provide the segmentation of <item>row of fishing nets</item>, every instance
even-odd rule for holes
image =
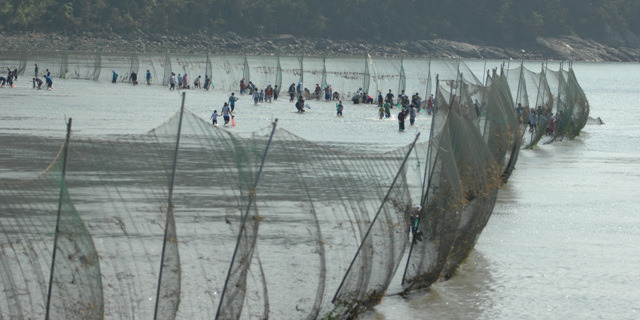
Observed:
[[[83,274],[70,267],[71,277],[85,278],[76,285],[92,284],[80,298],[53,289],[72,303],[51,299],[55,312],[66,312],[68,318],[81,311],[88,315],[82,318],[130,318],[139,317],[172,318],[199,317],[226,319],[255,318],[303,318],[352,317],[380,301],[397,269],[403,272],[403,290],[427,287],[439,279],[451,277],[473,247],[492,210],[499,183],[507,179],[515,164],[521,136],[508,81],[504,75],[489,76],[484,90],[475,77],[463,78],[464,64],[452,62],[441,65],[445,79],[438,90],[429,142],[421,142],[379,155],[350,154],[307,141],[274,126],[243,137],[212,126],[188,112],[177,115],[147,135],[111,140],[73,138],[70,143],[68,171],[57,192],[68,187],[78,222],[68,224],[78,231],[80,211],[88,232],[71,238],[70,243],[84,250],[82,261],[94,270]],[[17,298],[23,290],[20,286],[32,286],[29,292],[48,289],[46,261],[50,254],[40,264],[40,277],[19,276],[24,268],[4,262],[3,284],[9,304],[1,308],[13,314],[42,315],[42,303],[37,300]],[[32,232],[49,239],[56,233],[50,228]],[[474,96],[482,99],[483,113],[477,114],[473,104]],[[409,240],[412,239],[406,266],[399,266]],[[322,78],[327,65],[325,59],[318,59]],[[15,194],[7,194],[2,200],[8,208]],[[24,227],[30,224],[20,222],[13,225]],[[71,201],[60,195],[61,203]],[[95,248],[87,245],[93,237]],[[21,199],[26,204],[33,195]]]
[[[512,89],[512,93],[515,97],[514,105],[522,128],[523,145],[527,148],[532,148],[541,140],[545,143],[561,140],[565,137],[572,139],[579,135],[581,130],[585,126],[589,116],[589,105],[585,95],[578,83],[570,63],[568,70],[564,70],[561,63],[558,71],[552,70],[543,64],[541,72],[534,72],[522,66],[506,71],[508,80]],[[514,87],[518,89],[514,91]]]
[[[377,213],[381,223],[370,232],[372,243],[364,249],[355,281],[351,278],[345,279],[340,300],[350,303],[376,292],[375,299],[381,298],[399,263],[407,238],[406,215],[411,205],[409,189],[401,164],[408,154],[409,146],[380,155],[366,156],[336,151],[304,140],[283,130],[277,130],[269,143],[269,129],[247,138],[241,138],[214,127],[186,112],[182,123],[177,116],[147,135],[111,140],[72,138],[70,144],[69,161],[66,179],[76,206],[95,242],[101,270],[91,278],[104,284],[94,288],[104,294],[104,318],[152,317],[172,319],[176,317],[238,318],[271,317],[282,318],[299,317],[320,318],[335,311],[332,302],[360,243]],[[40,311],[14,310],[14,314],[38,315]],[[177,134],[180,122],[182,130],[176,157]],[[76,298],[76,309],[83,305],[86,299]],[[100,313],[82,318],[102,318]],[[396,175],[400,176],[392,188],[391,183]],[[40,279],[37,284],[46,288],[46,284]],[[173,176],[172,162],[177,164]]]
[[[111,81],[115,70],[117,81],[130,82],[132,73],[136,73],[138,82],[146,81],[148,71],[151,84],[168,85],[171,74],[183,76],[187,74],[188,85],[192,86],[195,79],[200,77],[200,84],[204,87],[205,79],[210,79],[215,88],[232,92],[240,90],[240,80],[244,79],[246,85],[250,81],[259,88],[266,88],[267,84],[278,85],[279,94],[285,94],[291,84],[296,86],[300,83],[313,94],[317,85],[323,90],[330,86],[333,92],[338,92],[343,99],[349,99],[359,89],[376,100],[378,91],[384,95],[390,90],[397,96],[404,90],[408,96],[418,92],[424,100],[433,92],[435,85],[435,74],[445,76],[459,72],[472,76],[465,64],[460,60],[403,59],[373,58],[367,54],[362,60],[346,58],[307,57],[302,54],[294,56],[262,55],[220,55],[198,54],[178,55],[174,53],[159,54],[82,52],[66,51],[16,52],[3,52],[0,60],[8,67],[20,66],[19,74],[33,75],[33,69],[24,68],[38,62],[41,75],[48,69],[53,77],[61,78]]]

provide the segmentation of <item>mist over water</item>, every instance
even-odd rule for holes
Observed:
[[[605,125],[587,125],[578,139],[558,142],[521,152],[513,175],[501,191],[493,214],[471,255],[453,279],[435,284],[429,291],[412,293],[409,297],[389,296],[374,310],[364,315],[364,319],[640,319],[640,202],[638,198],[640,187],[640,93],[637,89],[640,78],[640,65],[617,63],[573,63],[574,71],[590,102],[592,117],[601,117]],[[22,139],[24,148],[3,148],[0,175],[5,177],[23,169],[36,173],[45,169],[55,156],[57,148],[41,148],[40,139],[64,140],[66,118],[73,118],[73,135],[106,136],[144,133],[160,125],[178,111],[181,101],[181,93],[156,85],[112,84],[104,80],[98,81],[54,79],[54,91],[31,90],[29,66],[25,75],[19,78],[16,88],[0,88],[0,135],[2,139]],[[344,117],[335,117],[335,103],[310,101],[310,111],[299,115],[283,93],[278,102],[254,105],[249,96],[241,96],[236,109],[237,126],[229,129],[238,133],[249,133],[265,127],[278,117],[278,125],[306,139],[356,151],[379,152],[410,143],[419,131],[425,140],[429,135],[430,119],[425,113],[418,116],[415,126],[399,134],[396,119],[378,120],[376,107],[366,105],[354,105],[344,97]],[[221,84],[215,91],[187,90],[186,108],[206,120],[215,108],[219,111],[233,89]],[[468,61],[469,67],[481,77],[484,61]],[[361,67],[361,60],[343,59],[344,68]],[[305,85],[311,88],[319,80],[310,75]],[[538,71],[539,62],[526,62],[531,70]],[[342,88],[335,84],[336,90],[354,92],[357,88]],[[397,86],[381,87],[380,91],[397,90]],[[389,291],[399,286],[397,277]],[[424,97],[424,90],[416,84],[416,89]],[[285,78],[283,91],[291,84]],[[268,83],[255,82],[262,88]],[[487,67],[499,64],[488,62]]]

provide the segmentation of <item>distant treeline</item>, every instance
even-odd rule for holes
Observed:
[[[397,0],[252,0],[45,0],[0,0],[0,29],[7,31],[69,32],[112,32],[125,34],[136,31],[155,34],[220,34],[231,31],[244,36],[267,38],[271,35],[286,34],[316,38],[332,38],[361,41],[426,39],[443,38],[453,40],[527,41],[536,36],[549,36],[573,34],[592,39],[602,39],[615,34],[624,35],[628,30],[640,34],[640,0]]]

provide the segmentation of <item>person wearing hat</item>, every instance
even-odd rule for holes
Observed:
[[[301,96],[303,88],[302,86],[302,82],[299,82],[299,83],[296,88],[297,95],[300,96]]]

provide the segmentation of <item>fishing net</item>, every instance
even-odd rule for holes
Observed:
[[[71,138],[67,179],[71,196],[96,242],[94,251],[99,253],[100,269],[92,280],[104,282],[104,286],[89,286],[104,293],[104,318],[210,318],[229,319],[262,317],[287,318],[313,318],[357,312],[364,305],[375,304],[381,299],[399,264],[408,237],[406,220],[411,203],[409,181],[403,163],[410,153],[409,146],[379,155],[351,154],[306,141],[284,130],[265,129],[243,138],[212,126],[187,111],[182,121],[176,116],[146,135],[126,137],[116,140]],[[75,307],[99,304],[77,297]],[[15,310],[16,314],[40,314],[26,310]],[[414,178],[413,187],[419,189],[420,179]],[[11,271],[20,273],[24,268],[12,266]],[[347,270],[352,260],[356,262],[348,275]],[[176,158],[175,176],[172,169]],[[360,243],[363,249],[356,255]]]
[[[206,57],[205,68],[205,76],[203,85],[204,89],[209,90],[211,86],[212,78],[213,75],[212,70],[212,65],[209,54],[208,53]],[[210,81],[205,81],[208,79]]]
[[[0,301],[0,311],[3,316],[11,318],[39,318],[62,319],[103,319],[103,290],[99,256],[86,224],[82,221],[71,200],[63,178],[65,145],[48,169],[36,177],[25,181],[4,181],[0,183],[0,269],[0,291],[3,297]]]
[[[101,73],[102,65],[102,59],[100,54],[96,53],[95,55],[94,70],[91,78],[95,81],[98,81]]]
[[[277,62],[275,78],[275,82],[274,93],[275,91],[278,95],[282,90],[282,69],[280,61],[280,57],[278,55],[277,60]]]
[[[432,134],[428,148],[427,164],[428,172],[426,179],[426,192],[422,195],[420,211],[414,214],[412,225],[413,240],[409,252],[402,282],[404,290],[413,290],[428,287],[438,280],[447,260],[452,245],[455,239],[456,231],[460,219],[459,208],[463,203],[462,187],[455,162],[455,158],[451,135],[455,130],[453,123],[448,121],[449,115],[449,105],[444,97],[445,95],[439,87],[436,96],[436,112],[433,117],[431,130]]]
[[[171,76],[173,71],[172,69],[172,65],[170,57],[168,53],[165,56],[164,63],[163,65],[164,71],[162,79],[162,85],[165,86],[169,85]]]
[[[245,54],[243,68],[242,80],[244,80],[247,85],[250,81],[251,83],[250,69],[249,64],[247,58],[247,57]]]
[[[370,88],[371,77],[369,65],[372,64],[371,57],[368,55],[365,59],[364,75],[363,84],[363,94],[368,95],[370,91],[369,92]]]
[[[142,79],[141,74],[140,76],[139,69],[140,65],[139,60],[137,54],[133,53],[130,57],[130,64],[128,72],[122,76],[122,80],[125,81],[132,82],[131,75],[132,77],[132,73],[134,73],[139,77],[137,78]]]
[[[24,74],[26,70],[27,57],[27,53],[26,51],[22,51],[20,55],[20,60],[17,70],[18,68],[18,75],[24,75]]]
[[[587,123],[589,116],[589,112],[590,110],[588,101],[576,78],[575,74],[572,68],[569,68],[568,74],[567,85],[568,94],[567,95],[567,104],[572,106],[571,115],[569,123],[569,127],[566,134],[569,139],[573,139],[580,134],[581,131]]]
[[[404,67],[404,60],[405,59],[401,60],[401,65],[399,79],[398,89],[397,91],[399,94],[405,92],[406,88],[406,75]]]
[[[235,134],[210,124],[185,110],[145,135],[108,139],[71,137],[64,181],[60,156],[44,174],[25,182],[7,181],[0,184],[2,238],[0,272],[5,299],[0,299],[0,312],[17,318],[44,317],[48,299],[52,318],[113,318],[304,319],[354,317],[380,301],[400,266],[404,291],[428,287],[439,279],[451,277],[471,251],[495,204],[498,186],[508,178],[514,168],[522,142],[523,126],[518,120],[509,79],[505,74],[488,73],[485,86],[461,60],[379,59],[357,59],[256,56],[174,56],[166,55],[140,55],[138,67],[167,80],[174,62],[185,73],[216,70],[216,88],[237,91],[241,78],[248,73],[259,88],[274,82],[279,85],[307,81],[345,90],[393,88],[404,80],[408,94],[435,91],[436,104],[429,134],[411,144],[382,154],[352,153],[353,145],[319,145],[273,125],[252,133]],[[520,100],[539,105],[538,119],[552,116],[552,104],[569,117],[562,136],[577,135],[588,118],[589,106],[572,70],[536,73],[520,68],[515,96]],[[102,54],[72,64],[76,71],[65,74],[91,74],[91,70],[133,68],[135,57]],[[61,203],[59,231],[55,232],[57,205]],[[47,298],[49,273],[53,275],[51,300]],[[58,254],[52,264],[55,238]]]
[[[545,74],[544,67],[543,67],[540,73],[537,74],[537,80],[534,76],[533,82],[538,81],[536,101],[534,105],[535,107],[535,121],[536,125],[534,130],[530,130],[527,134],[527,130],[523,130],[523,145],[527,148],[532,148],[546,135],[550,134],[549,129],[550,122],[553,115],[553,109],[554,99]]]
[[[452,145],[455,162],[460,180],[462,199],[458,213],[460,217],[459,223],[453,243],[441,276],[449,278],[454,275],[457,268],[467,257],[473,248],[481,232],[488,221],[494,206],[501,181],[500,173],[488,147],[484,142],[477,123],[476,111],[471,101],[471,98],[463,82],[459,99],[452,99],[451,108],[448,120],[452,138]]]
[[[323,90],[328,86],[327,79],[326,59],[326,58],[327,57],[323,57],[323,61],[322,76],[320,85]]]
[[[14,51],[5,51],[0,53],[0,71],[5,74],[2,76],[6,78],[6,74],[7,69],[13,70],[17,69],[19,75],[23,75],[25,70],[22,70],[22,65],[24,64],[26,70],[27,57],[27,53],[23,51],[24,52]],[[28,75],[29,77],[33,74],[29,73]],[[38,73],[42,73],[43,69]]]
[[[69,72],[68,59],[68,54],[66,50],[62,53],[61,59],[58,77],[61,78],[67,78],[67,76]]]
[[[520,125],[518,122],[516,112],[513,106],[513,101],[507,80],[504,74],[499,75],[495,74],[490,79],[491,84],[487,90],[484,106],[486,113],[484,121],[484,125],[481,124],[482,131],[484,139],[490,150],[502,173],[503,181],[507,181],[515,167],[521,144],[521,136]]]

